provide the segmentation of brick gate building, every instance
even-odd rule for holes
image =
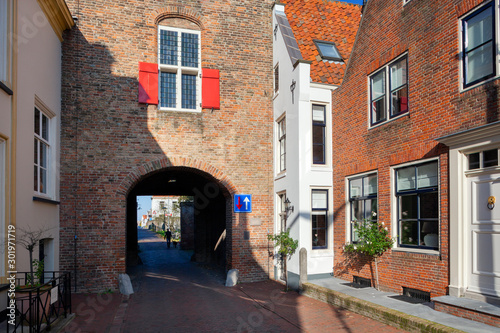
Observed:
[[[140,195],[191,195],[195,197],[195,224],[199,231],[197,257],[204,261],[222,263],[227,268],[238,268],[243,281],[259,280],[268,277],[269,263],[266,234],[272,230],[272,53],[271,0],[216,1],[191,0],[185,1],[100,1],[70,0],[68,5],[77,23],[75,28],[66,34],[63,50],[63,99],[61,169],[61,269],[74,272],[79,291],[97,291],[117,288],[117,274],[125,272],[127,261],[133,262],[137,249],[135,196]],[[233,194],[252,194],[252,213],[233,213]],[[221,248],[216,245],[225,229],[226,237]]]

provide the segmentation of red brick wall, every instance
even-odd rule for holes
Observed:
[[[212,176],[231,193],[253,194],[253,214],[233,215],[228,258],[230,267],[240,269],[242,280],[248,281],[266,278],[268,267],[266,229],[272,230],[272,83],[272,51],[271,0],[211,1],[191,0],[181,1],[103,1],[67,0],[70,10],[78,19],[77,26],[66,33],[63,48],[63,87],[61,205],[61,269],[74,271],[75,248],[79,291],[99,291],[117,288],[117,275],[125,271],[126,196],[138,180],[146,174],[173,166],[187,166],[201,170]],[[200,113],[182,113],[158,111],[156,107],[138,104],[138,63],[157,61],[157,22],[167,19],[201,26],[202,68],[220,69],[221,110],[204,110]],[[262,226],[249,226],[249,217],[261,218]],[[242,240],[245,229],[251,232],[250,242]],[[78,237],[76,248],[74,242],[75,233]]]
[[[440,157],[440,249],[437,255],[390,251],[383,256],[379,269],[381,288],[401,292],[403,286],[431,292],[431,296],[446,294],[449,280],[449,259],[448,168],[447,147],[440,145],[435,139],[449,134],[487,124],[499,120],[498,105],[498,82],[494,81],[460,93],[459,64],[459,16],[477,5],[480,1],[454,1],[414,0],[403,6],[403,0],[370,0],[365,8],[361,25],[342,87],[333,93],[334,202],[336,214],[334,218],[335,274],[350,281],[353,274],[371,279],[374,275],[374,267],[366,263],[349,268],[342,253],[342,247],[345,242],[346,208],[345,177],[368,171],[378,171],[379,183],[379,220],[387,225],[394,221],[391,211],[391,197],[393,193],[390,182],[391,167],[432,157]],[[369,88],[368,75],[407,51],[408,56],[409,84],[409,114],[374,128],[369,129]]]

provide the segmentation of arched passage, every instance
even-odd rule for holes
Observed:
[[[126,235],[127,259],[127,265],[134,265],[137,261],[138,248],[137,243],[137,196],[146,195],[161,195],[192,196],[194,200],[191,211],[194,224],[194,261],[215,264],[223,268],[230,268],[231,262],[232,198],[233,188],[227,178],[218,170],[203,163],[184,160],[190,166],[182,166],[170,161],[160,161],[141,167],[132,174],[134,179],[126,196],[127,200],[127,231]],[[222,235],[225,230],[225,240],[220,241]],[[222,179],[215,178],[212,172]],[[140,172],[145,172],[143,176],[139,176]],[[195,166],[206,169],[201,170]]]

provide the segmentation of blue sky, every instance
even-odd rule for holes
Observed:
[[[138,218],[139,220],[142,216],[143,215],[147,214],[147,212],[150,208],[151,210],[151,196],[138,196],[137,199],[138,205],[140,209],[138,211]]]

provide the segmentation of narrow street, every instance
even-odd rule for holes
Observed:
[[[225,276],[215,270],[190,262],[191,253],[172,246],[169,250],[165,241],[152,232],[145,230],[138,230],[140,253],[143,264],[131,270],[130,274],[135,293],[128,298],[115,294],[97,296],[87,295],[75,295],[74,309],[77,313],[77,318],[66,328],[65,332],[235,332],[404,332],[351,312],[343,310],[299,294],[293,291],[285,293],[281,284],[271,281],[243,284],[230,288],[224,286]]]

